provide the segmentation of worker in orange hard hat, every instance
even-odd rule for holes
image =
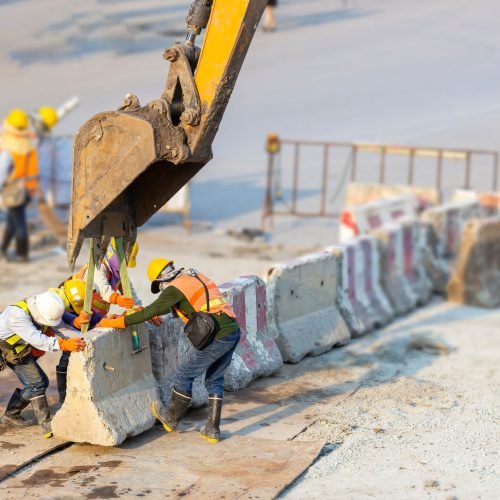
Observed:
[[[36,136],[30,128],[29,116],[23,109],[13,109],[4,120],[0,143],[0,191],[3,205],[7,211],[7,221],[2,241],[0,247],[0,259],[7,257],[7,251],[14,237],[16,241],[16,253],[13,261],[24,262],[28,261],[29,247],[29,241],[26,217],[26,208],[31,198],[37,195],[39,188],[38,178],[39,174],[38,155],[36,145]]]

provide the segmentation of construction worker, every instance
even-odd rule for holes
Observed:
[[[113,237],[106,256],[103,260],[101,266],[95,270],[94,283],[96,290],[104,302],[117,305],[124,308],[128,309],[136,304],[140,306],[141,302],[137,295],[132,285],[132,298],[122,295],[121,279],[118,259],[115,248],[115,242]],[[127,264],[129,268],[136,268],[136,258],[139,250],[137,242],[135,242]],[[87,277],[88,263],[80,269],[80,271],[73,277],[86,281]]]
[[[202,350],[195,350],[176,370],[172,395],[168,408],[164,408],[159,402],[153,402],[153,413],[162,423],[167,432],[172,432],[186,412],[191,401],[192,387],[194,379],[206,372],[205,382],[209,393],[209,413],[207,422],[200,431],[202,437],[213,443],[220,441],[220,422],[223,398],[224,375],[231,362],[232,356],[240,338],[240,329],[231,306],[227,303],[215,283],[205,275],[193,269],[176,268],[173,261],[160,258],[152,261],[148,268],[148,276],[151,281],[151,290],[154,294],[161,292],[158,299],[139,312],[113,319],[103,319],[98,326],[117,328],[123,328],[146,321],[155,316],[167,314],[173,308],[184,323],[188,322],[196,312],[204,311],[211,315],[216,325],[216,335],[214,340]]]
[[[7,257],[7,252],[12,240],[16,238],[16,255],[12,260],[18,262],[28,262],[29,246],[29,241],[26,217],[26,207],[32,197],[36,196],[39,190],[38,177],[39,173],[38,156],[36,146],[36,137],[29,128],[29,115],[21,109],[13,109],[3,123],[0,158],[0,190],[2,194],[3,203],[7,210],[7,220],[2,242],[0,246],[0,259]]]
[[[103,303],[98,295],[94,294],[92,305],[92,314],[90,315],[83,310],[86,290],[86,283],[79,279],[72,278],[65,281],[57,288],[49,289],[57,294],[63,301],[65,309],[61,320],[66,324],[80,331],[84,324],[89,324],[89,329],[94,328],[97,323],[104,317],[109,309],[109,304]],[[60,404],[62,405],[66,397],[67,383],[67,372],[70,356],[70,352],[62,352],[58,365],[56,367],[56,378]]]
[[[64,304],[62,300],[56,293],[48,291],[43,293],[33,295],[5,309],[0,315],[0,348],[3,364],[0,359],[0,370],[7,366],[12,369],[22,384],[24,388],[15,390],[9,402],[2,418],[2,422],[18,426],[29,425],[21,415],[21,411],[31,402],[38,424],[42,426],[44,437],[48,438],[52,436],[50,410],[45,393],[49,383],[48,378],[37,362],[38,357],[47,351],[82,351],[85,344],[83,340],[78,338],[63,339],[54,337],[54,333],[50,329],[60,324],[64,309]]]
[[[59,117],[58,112],[55,108],[47,106],[42,106],[37,109],[34,115],[31,116],[31,123],[39,139],[42,139],[44,135],[46,135],[50,133],[55,125],[59,122]]]

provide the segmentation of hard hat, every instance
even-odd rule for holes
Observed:
[[[28,128],[29,124],[29,116],[24,110],[16,108],[16,109],[11,110],[6,119],[7,124],[16,129],[20,130],[24,130]]]
[[[40,119],[49,130],[50,130],[57,124],[59,120],[57,112],[54,108],[45,106],[38,108],[37,113]]]
[[[53,326],[57,326],[60,322],[65,309],[63,300],[54,292],[49,291],[27,297],[27,302],[30,313],[37,324],[51,327]]]
[[[64,293],[76,314],[80,314],[83,309],[84,305],[84,299],[86,291],[86,284],[83,280],[77,279],[69,279],[64,282],[63,288]]]
[[[158,258],[151,261],[148,267],[147,272],[148,277],[151,282],[155,281],[160,275],[163,270],[168,266],[174,264],[174,260],[169,260],[162,258]]]
[[[136,259],[139,249],[139,247],[137,241],[135,241],[131,252],[127,262],[127,266],[130,268],[135,268],[136,266]],[[114,236],[111,240],[111,245],[114,251],[116,252],[116,242]]]

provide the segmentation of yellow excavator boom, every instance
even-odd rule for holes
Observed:
[[[135,95],[127,95],[118,110],[97,114],[79,129],[75,138],[73,156],[72,195],[67,247],[69,266],[73,268],[85,238],[94,238],[99,259],[104,256],[111,237],[123,237],[128,255],[136,238],[137,227],[141,226],[205,165],[212,157],[211,147],[246,54],[266,4],[268,0],[194,0],[187,16],[187,35],[184,43],[177,43],[164,51],[163,56],[170,64],[166,84],[160,97],[142,107]],[[202,49],[195,46],[195,38],[206,28]]]

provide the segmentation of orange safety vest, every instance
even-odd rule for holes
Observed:
[[[38,155],[36,150],[33,150],[26,154],[21,154],[8,151],[13,161],[13,170],[7,180],[7,184],[20,178],[24,178],[26,188],[31,196],[39,189],[39,172]]]
[[[182,274],[171,282],[170,286],[173,286],[182,292],[190,304],[196,312],[205,312],[221,314],[224,313],[232,318],[237,318],[232,308],[227,302],[216,284],[206,276],[200,273],[197,273],[198,278],[204,282],[208,290],[209,296],[209,309],[207,306],[205,289],[198,279],[188,274]],[[178,306],[173,306],[176,312],[185,324],[188,320],[186,314],[179,310]]]

